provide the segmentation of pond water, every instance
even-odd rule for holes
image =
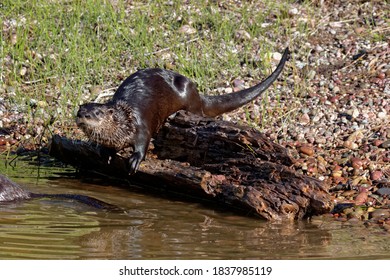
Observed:
[[[43,168],[31,167],[20,161],[13,167],[5,164],[4,160],[0,158],[0,172],[32,192],[49,193],[74,193],[88,195],[118,206],[127,211],[121,212],[99,210],[77,202],[51,199],[36,199],[15,203],[0,203],[0,259],[390,259],[390,234],[377,227],[366,228],[362,225],[337,222],[326,216],[313,218],[309,221],[274,223],[244,216],[214,206],[176,198],[164,193],[151,193],[134,186],[115,185],[107,181],[79,179],[73,169]]]

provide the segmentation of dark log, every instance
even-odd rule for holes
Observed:
[[[148,187],[158,188],[225,205],[230,208],[244,210],[247,214],[256,215],[269,220],[290,219],[300,219],[329,212],[333,208],[333,204],[323,182],[307,176],[296,173],[291,167],[293,160],[289,155],[287,149],[271,141],[254,129],[235,125],[231,123],[201,118],[180,112],[166,123],[154,140],[152,149],[147,158],[141,165],[139,172],[132,176],[128,175],[127,154],[121,156],[109,149],[86,142],[71,140],[57,136],[53,137],[49,154],[80,169],[85,169],[107,175],[126,179],[133,183]]]

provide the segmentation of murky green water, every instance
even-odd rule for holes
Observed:
[[[329,259],[339,258],[390,259],[390,234],[379,228],[366,228],[360,224],[350,224],[333,221],[325,217],[316,218],[311,221],[288,223],[272,223],[238,215],[228,211],[197,203],[179,200],[162,193],[149,194],[134,187],[113,186],[109,183],[99,184],[88,183],[74,177],[54,173],[73,170],[39,169],[39,179],[37,167],[29,167],[24,163],[17,163],[15,168],[6,167],[0,158],[0,172],[33,192],[52,193],[75,193],[88,195],[127,209],[127,213],[117,213],[98,210],[76,202],[44,199],[38,199],[16,203],[0,203],[0,259]]]

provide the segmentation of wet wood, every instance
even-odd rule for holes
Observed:
[[[50,151],[51,155],[78,168],[126,179],[133,183],[142,185],[146,188],[151,187],[190,196],[220,204],[232,209],[239,209],[250,215],[256,215],[269,220],[290,219],[299,219],[328,212],[332,209],[333,205],[325,185],[321,181],[297,173],[290,167],[294,162],[285,148],[271,141],[252,128],[235,125],[231,123],[202,118],[180,112],[166,123],[154,140],[151,152],[141,166],[139,172],[132,176],[128,176],[127,154],[120,156],[113,151],[87,142],[71,140],[57,136],[53,137]]]

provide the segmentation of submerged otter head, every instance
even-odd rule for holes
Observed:
[[[133,145],[135,132],[136,132],[134,115],[132,109],[123,101],[119,101],[115,103],[98,104],[100,103],[89,103],[81,105],[77,113],[76,122],[78,127],[83,130],[83,131],[91,141],[101,145],[119,150]]]

